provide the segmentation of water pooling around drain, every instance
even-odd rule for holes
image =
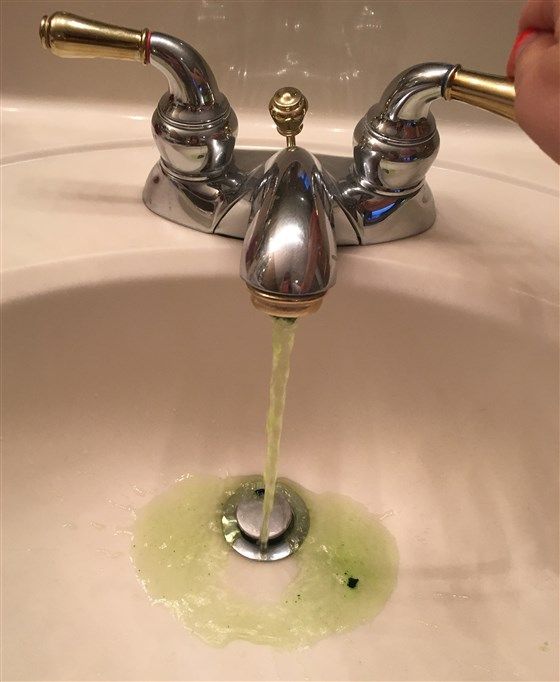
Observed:
[[[193,477],[181,481],[140,510],[134,529],[132,556],[139,578],[151,599],[169,608],[184,626],[210,644],[219,646],[238,639],[286,648],[302,648],[332,633],[350,629],[374,617],[383,607],[396,583],[398,557],[395,541],[379,520],[362,506],[349,498],[331,493],[315,494],[290,481],[288,486],[304,499],[310,513],[310,529],[306,540],[294,555],[287,560],[265,564],[248,561],[234,553],[223,538],[221,518],[224,503],[248,478]],[[272,585],[280,583],[281,589],[271,589],[268,595],[253,578],[251,590],[245,592],[239,587],[244,570],[265,572]],[[296,568],[285,585],[286,566]]]
[[[264,473],[265,491],[262,497],[262,480],[253,478],[187,478],[153,500],[139,513],[134,530],[132,558],[143,586],[152,600],[169,607],[184,626],[210,644],[221,645],[237,639],[288,648],[304,647],[332,633],[347,630],[375,616],[383,607],[396,583],[398,556],[394,539],[375,516],[351,499],[335,494],[315,494],[293,483],[277,482],[277,467],[287,382],[295,331],[295,321],[275,317],[273,324],[273,368],[270,386],[270,403],[267,421],[267,454]],[[269,580],[253,577],[246,581],[252,589],[242,592],[243,575],[256,568],[267,572]],[[261,561],[287,557],[297,549],[288,566],[295,571],[285,583],[285,561],[268,563],[266,569]],[[260,561],[251,563],[231,551],[230,544],[241,554]],[[290,513],[279,507],[280,495],[283,503],[289,502]],[[248,545],[247,551],[240,551],[236,538]],[[269,527],[276,536],[277,529],[280,537],[269,538]],[[243,509],[240,502],[249,503]]]

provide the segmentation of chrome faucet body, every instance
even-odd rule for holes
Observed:
[[[353,159],[348,158],[343,173],[336,177],[323,172],[317,159],[312,173],[322,179],[314,186],[324,188],[328,197],[336,244],[341,245],[375,244],[418,234],[429,228],[435,219],[435,208],[432,196],[424,178],[439,149],[439,137],[434,118],[429,110],[430,102],[443,97],[447,79],[458,67],[447,64],[425,64],[411,68],[393,80],[378,103],[373,106],[355,127],[353,143]],[[153,133],[162,158],[148,179],[144,195],[145,204],[159,215],[194,229],[241,238],[248,232],[251,213],[252,196],[260,197],[260,186],[270,171],[268,163],[242,172],[244,149],[224,156],[225,163],[211,176],[186,174],[170,163],[170,154],[161,139],[159,106],[154,115]],[[228,211],[241,200],[244,208],[238,207],[234,217],[227,218]],[[221,131],[229,126],[224,120]]]
[[[188,43],[167,35],[112,26],[60,12],[42,19],[40,33],[43,46],[60,56],[131,59],[155,66],[167,77],[168,91],[161,97],[152,119],[152,132],[161,157],[144,184],[143,201],[150,210],[164,218],[196,230],[243,239],[240,274],[251,290],[255,304],[269,313],[296,317],[317,308],[323,295],[335,282],[336,245],[367,245],[391,241],[419,234],[431,227],[436,215],[434,200],[424,177],[439,152],[439,137],[430,106],[437,99],[457,99],[513,119],[514,85],[503,78],[464,71],[457,65],[438,63],[418,64],[398,75],[354,128],[353,158],[339,159],[324,168],[320,160],[294,142],[301,129],[308,103],[298,90],[288,88],[277,92],[270,105],[279,132],[286,137],[289,146],[265,160],[250,150],[235,150],[237,119],[207,63]]]

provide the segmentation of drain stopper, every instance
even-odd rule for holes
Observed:
[[[240,501],[237,507],[236,514],[236,518],[240,529],[245,536],[254,541],[259,541],[264,509],[264,488],[259,488],[253,492],[252,498]],[[287,531],[293,519],[293,515],[291,507],[285,496],[281,494],[276,494],[269,522],[269,530],[268,541],[271,542],[277,539]]]
[[[297,493],[283,483],[278,483],[276,487],[275,498],[269,524],[269,535],[267,547],[263,549],[259,543],[263,512],[264,492],[262,480],[259,479],[242,484],[226,502],[223,509],[222,526],[224,537],[236,552],[247,558],[260,561],[272,561],[284,558],[295,552],[303,542],[309,530],[309,514],[305,503]]]

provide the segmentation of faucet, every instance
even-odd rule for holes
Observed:
[[[436,215],[434,200],[425,177],[439,150],[439,135],[430,106],[437,99],[461,101],[514,121],[515,85],[506,78],[465,70],[459,64],[421,63],[402,72],[388,84],[380,99],[357,124],[353,137],[353,159],[319,158],[295,143],[309,105],[303,93],[292,87],[279,88],[268,105],[279,134],[286,138],[286,147],[267,158],[250,150],[235,150],[238,121],[207,63],[196,50],[180,39],[146,29],[135,30],[94,21],[60,11],[41,20],[40,35],[42,46],[61,57],[126,59],[152,65],[164,74],[169,85],[152,116],[152,133],[161,157],[148,176],[142,196],[146,207],[163,218],[200,231],[243,239],[240,273],[257,308],[272,316],[297,317],[316,311],[335,282],[337,245],[372,245],[421,234],[433,225]]]

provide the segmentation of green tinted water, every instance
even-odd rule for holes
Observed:
[[[273,357],[269,396],[269,407],[266,424],[267,440],[267,447],[264,472],[264,482],[265,492],[263,506],[263,518],[260,533],[260,545],[265,550],[268,540],[270,515],[273,507],[278,470],[278,462],[287,384],[290,371],[290,359],[295,337],[296,319],[273,318],[273,332],[272,337]]]
[[[310,531],[304,543],[294,555],[285,561],[265,563],[251,562],[236,555],[224,540],[221,520],[223,504],[246,479],[236,478],[199,477],[185,479],[152,501],[139,513],[134,530],[132,557],[140,579],[151,599],[169,608],[188,629],[211,645],[222,645],[237,639],[288,648],[304,647],[332,633],[349,629],[375,616],[389,597],[396,582],[398,556],[394,540],[377,518],[351,499],[335,494],[316,494],[288,482],[305,501],[310,513]],[[267,542],[269,521],[274,499],[286,389],[296,326],[295,321],[276,318],[273,323],[273,365],[270,386],[270,402],[267,420],[267,449],[264,472],[265,490],[263,519],[260,536],[262,546]],[[238,589],[244,573],[256,567],[259,572],[250,574],[246,593]],[[275,589],[268,593],[261,588],[271,579]],[[286,565],[294,572],[285,583]]]
[[[310,511],[310,532],[299,551],[287,560],[264,565],[238,557],[225,542],[221,528],[221,511],[224,502],[245,479],[238,478],[194,477],[180,482],[168,491],[152,500],[138,515],[134,531],[132,557],[139,577],[151,599],[168,607],[188,629],[211,645],[222,645],[237,639],[287,648],[305,647],[332,633],[347,630],[375,616],[387,601],[396,583],[398,556],[394,539],[377,518],[350,498],[335,494],[316,494],[288,482],[304,499]],[[251,587],[245,594],[238,587],[240,571],[247,565],[263,571],[276,571],[279,579],[287,564],[295,568],[295,574],[279,593],[264,595]]]

